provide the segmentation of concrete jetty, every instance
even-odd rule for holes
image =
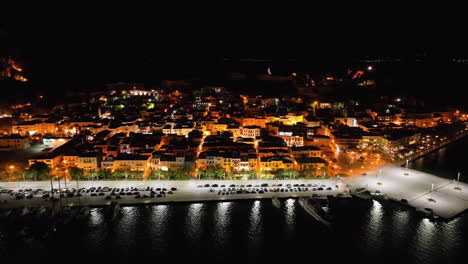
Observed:
[[[468,184],[463,183],[452,180],[439,177],[419,171],[408,169],[393,165],[387,165],[381,169],[381,175],[379,170],[369,172],[366,176],[348,180],[347,183],[351,186],[351,190],[365,187],[369,192],[380,193],[388,198],[408,205],[418,210],[423,211],[428,209],[433,211],[434,214],[448,220],[453,218],[468,209]]]

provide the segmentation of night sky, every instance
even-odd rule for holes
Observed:
[[[18,54],[24,59],[33,83],[41,89],[64,89],[64,84],[71,89],[102,87],[102,83],[110,81],[142,81],[149,82],[167,78],[179,78],[179,74],[195,72],[214,72],[220,70],[220,64],[224,58],[261,57],[276,58],[298,58],[317,65],[339,65],[363,56],[401,56],[411,59],[422,53],[431,54],[436,62],[452,56],[467,56],[467,23],[463,13],[464,8],[444,2],[444,6],[431,5],[427,2],[409,3],[390,1],[375,3],[359,1],[346,1],[346,4],[333,2],[307,4],[297,1],[249,2],[229,1],[169,1],[151,6],[100,6],[78,2],[61,6],[41,4],[34,6],[3,6],[0,28],[0,52]]]

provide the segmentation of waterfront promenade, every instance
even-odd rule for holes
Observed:
[[[138,188],[142,196],[145,194],[149,195],[150,191],[141,190],[148,188],[167,188],[165,189],[178,188],[173,194],[167,194],[162,197],[152,197],[137,198],[133,195],[124,195],[118,200],[113,197],[109,200],[105,198],[109,193],[104,196],[91,196],[91,193],[83,193],[83,197],[65,197],[58,201],[62,206],[106,206],[115,200],[124,205],[151,204],[179,202],[197,202],[248,199],[264,199],[309,196],[345,195],[358,189],[365,188],[371,192],[380,194],[387,198],[408,205],[418,210],[428,212],[427,207],[436,215],[446,219],[451,219],[468,209],[468,184],[393,165],[387,165],[379,169],[369,171],[366,176],[336,179],[302,180],[199,180],[177,181],[75,181],[67,182],[67,188],[84,188],[88,189],[92,187],[125,188]],[[10,208],[52,206],[52,202],[42,198],[38,195],[31,199],[16,200],[14,196],[0,193],[0,208]],[[27,189],[42,189],[46,191],[51,189],[50,181],[43,181],[39,182],[0,182],[0,188],[16,191]],[[258,190],[254,193],[241,193],[219,194],[230,188],[249,190]],[[289,192],[272,192],[280,184]],[[307,191],[295,189],[295,184],[308,187]],[[58,189],[58,182],[54,182],[54,188]],[[66,187],[63,180],[60,188]],[[260,187],[267,182],[268,187]],[[291,188],[286,188],[286,184],[291,184]],[[318,190],[318,186],[323,186],[323,190]],[[266,188],[265,193],[258,192]],[[220,187],[212,187],[215,183]],[[233,185],[237,187],[229,187]]]
[[[404,203],[419,210],[424,211],[426,207],[433,211],[435,215],[439,216],[445,219],[451,219],[468,209],[468,184],[463,183],[452,180],[439,177],[419,171],[408,169],[393,165],[387,165],[380,169],[369,172],[366,176],[358,177],[347,181],[351,190],[363,187],[374,193],[379,192],[389,199]]]
[[[84,193],[82,197],[61,198],[58,202],[65,206],[105,206],[110,204],[114,200],[123,205],[150,204],[177,202],[188,202],[219,201],[245,199],[269,199],[273,197],[283,198],[290,197],[310,196],[314,194],[322,196],[344,194],[346,191],[346,186],[342,182],[335,179],[325,179],[321,180],[244,180],[200,180],[178,181],[93,181],[67,182],[67,188],[75,188],[79,187],[88,189],[92,187],[125,188],[165,188],[169,190],[174,187],[178,189],[172,194],[167,194],[163,197],[145,198],[135,198],[135,195],[124,195],[121,199],[106,200],[104,196],[91,196],[91,193]],[[14,196],[4,194],[0,194],[0,208],[9,208],[51,206],[53,202],[41,198],[40,194],[31,199],[26,199],[16,200]],[[0,183],[0,188],[9,189],[16,191],[27,189],[37,189],[50,190],[50,181],[44,181],[40,182],[6,182]],[[263,192],[222,195],[218,191],[226,190],[230,188],[254,190],[267,189],[267,192]],[[312,191],[312,187],[307,187],[307,191],[298,191],[296,185],[306,185],[323,186],[323,190]],[[292,187],[286,192],[273,192],[270,190],[279,188],[272,185],[282,184],[281,188],[286,189],[286,184],[291,184]],[[140,191],[141,195],[150,193],[150,191]],[[263,183],[268,183],[269,187],[260,187]],[[224,185],[226,187],[212,187],[213,183],[219,186]],[[58,189],[58,185],[56,181],[53,187]],[[211,187],[199,187],[207,184]],[[236,187],[229,187],[232,185],[236,185]],[[65,188],[62,182],[61,187]],[[331,191],[326,189],[331,187]],[[2,203],[5,199],[7,203]],[[246,187],[249,185],[253,187]]]

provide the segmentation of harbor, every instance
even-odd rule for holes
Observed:
[[[0,209],[23,208],[58,207],[106,207],[115,202],[122,206],[177,203],[219,202],[224,201],[271,199],[275,207],[281,207],[279,199],[286,198],[312,198],[332,196],[346,198],[355,197],[363,199],[371,199],[376,196],[386,198],[411,207],[429,217],[450,220],[468,209],[468,185],[455,180],[447,179],[421,172],[392,165],[388,165],[378,170],[369,172],[368,175],[352,178],[314,180],[248,181],[122,181],[68,182],[67,189],[62,189],[62,194],[57,193],[54,201],[44,199],[42,194],[33,195],[29,198],[19,199],[5,191],[0,196]],[[2,183],[1,188],[15,192],[37,189],[50,190],[50,182],[15,182],[13,183]],[[96,192],[84,192],[80,195],[71,195],[68,193],[80,190],[69,186],[81,186],[81,190],[96,189]],[[311,211],[309,206],[303,206],[307,212]],[[304,201],[299,199],[300,203],[304,205]],[[324,222],[313,215],[315,219]]]

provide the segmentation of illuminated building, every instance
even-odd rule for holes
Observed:
[[[5,136],[1,136],[0,139],[0,150],[2,151],[19,150],[28,148],[30,145],[30,141],[28,136],[22,136],[13,134],[11,135]]]

